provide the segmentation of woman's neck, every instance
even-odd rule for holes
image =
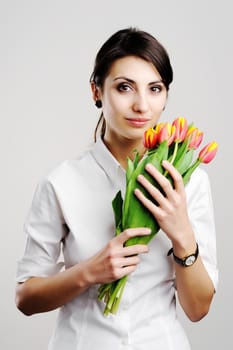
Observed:
[[[104,136],[103,141],[108,149],[121,165],[125,170],[127,167],[127,159],[129,158],[133,160],[135,156],[135,151],[138,151],[141,158],[145,154],[145,149],[143,145],[141,140],[135,140],[121,139],[117,138],[112,141],[109,140],[105,137]]]

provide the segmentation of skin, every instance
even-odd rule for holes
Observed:
[[[143,134],[146,129],[155,125],[159,119],[166,103],[167,95],[167,91],[158,72],[153,65],[140,58],[131,56],[126,58],[118,59],[113,63],[109,73],[105,80],[103,88],[101,89],[92,84],[93,96],[94,100],[101,99],[103,106],[103,111],[106,122],[106,132],[104,138],[105,144],[124,168],[127,166],[126,160],[128,156],[134,157],[132,150],[136,148],[143,154],[145,150],[142,145],[142,138]]]
[[[126,169],[126,158],[129,156],[133,157],[132,150],[136,148],[143,154],[142,138],[145,130],[153,126],[158,122],[167,100],[167,91],[156,68],[150,63],[138,57],[130,56],[114,61],[101,89],[92,82],[91,86],[94,102],[98,99],[102,101],[104,117],[106,121],[106,132],[103,141],[122,166]],[[126,230],[112,240],[91,258],[51,277],[34,277],[17,286],[16,295],[16,303],[19,309],[27,315],[56,309],[81,294],[93,284],[111,282],[135,271],[140,261],[140,254],[147,253],[149,249],[146,245],[123,246],[125,241],[131,237],[150,234],[147,228],[135,228]],[[163,166],[170,174],[174,181],[174,189],[166,178],[162,175],[151,165],[147,165],[147,170],[160,184],[166,196],[163,195],[142,176],[138,176],[138,180],[158,203],[158,207],[150,201],[136,188],[135,195],[152,213],[162,229],[171,241],[175,254],[182,258],[194,252],[196,248],[196,242],[188,215],[184,186],[181,176],[171,164],[164,162]],[[175,263],[177,292],[180,303],[188,317],[193,321],[198,321],[207,314],[214,292],[214,287],[199,256],[194,265],[185,269]]]

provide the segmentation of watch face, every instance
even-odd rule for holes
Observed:
[[[187,258],[185,261],[185,265],[187,266],[190,266],[194,263],[196,259],[195,255],[191,255],[188,257]]]

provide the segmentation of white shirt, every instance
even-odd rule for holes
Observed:
[[[63,162],[42,181],[37,188],[29,214],[25,224],[25,231],[27,235],[27,243],[24,256],[18,265],[17,281],[22,282],[33,276],[49,276],[59,271],[64,264],[58,262],[62,248],[65,268],[72,266],[92,256],[106,244],[114,235],[114,217],[111,204],[113,198],[120,188],[124,193],[125,185],[125,172],[100,139],[93,146],[77,159]],[[174,262],[172,256],[167,257],[167,253],[171,246],[171,242],[161,230],[150,243],[150,252],[141,256],[141,262],[135,272],[131,274],[123,295],[117,315],[103,316],[104,303],[97,300],[98,290],[98,285],[94,285],[81,295],[60,308],[57,323],[49,345],[49,350],[91,350],[95,349],[110,350],[187,350],[191,348],[176,315],[175,282]],[[216,288],[218,277],[216,265],[215,232],[211,194],[207,175],[202,169],[197,169],[186,186],[187,198],[190,217],[204,264]]]

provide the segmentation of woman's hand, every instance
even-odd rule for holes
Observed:
[[[148,252],[148,246],[140,244],[126,247],[125,248],[124,244],[128,239],[133,237],[147,235],[151,233],[150,229],[146,228],[129,228],[124,231],[114,238],[102,249],[95,255],[91,258],[85,262],[87,278],[91,284],[100,283],[108,283],[118,279],[133,272],[136,268],[140,261],[139,254]]]
[[[162,165],[168,172],[172,178],[174,183],[174,186],[170,183],[168,179],[164,176],[151,164],[147,164],[146,167],[147,172],[156,180],[163,190],[164,194],[162,193],[155,187],[143,176],[139,174],[138,181],[142,185],[158,204],[154,204],[151,200],[147,199],[139,189],[135,189],[135,194],[142,203],[153,215],[159,224],[161,228],[173,242],[173,245],[181,241],[184,242],[184,239],[189,238],[190,240],[190,235],[193,236],[193,234],[187,211],[186,196],[182,177],[172,164],[167,161],[163,161]]]
[[[149,228],[132,228],[124,231],[120,234],[112,239],[107,245],[91,258],[73,266],[53,276],[43,277],[35,277],[31,278],[25,282],[18,285],[16,292],[16,302],[17,306],[24,314],[29,315],[36,313],[45,312],[58,308],[84,292],[92,285],[98,283],[107,283],[120,278],[134,271],[139,263],[140,259],[139,254],[148,252],[148,245],[137,245],[124,247],[124,243],[131,237],[140,236],[150,234]]]
[[[139,189],[135,189],[135,195],[154,216],[161,228],[167,235],[171,239],[174,253],[181,258],[186,256],[194,252],[196,248],[195,238],[188,215],[187,208],[185,191],[182,178],[178,171],[168,162],[164,160],[163,165],[173,179],[174,188],[170,183],[155,167],[150,164],[146,165],[146,170],[160,185],[164,193],[163,194],[157,189],[144,177],[140,175],[137,179],[140,183],[148,192],[157,203],[156,205],[146,198]],[[201,257],[199,256],[195,264],[188,268],[185,268],[175,263],[176,275],[176,286],[179,300],[182,307],[189,318],[193,321],[198,321],[207,314],[214,294],[214,286],[203,264]]]

